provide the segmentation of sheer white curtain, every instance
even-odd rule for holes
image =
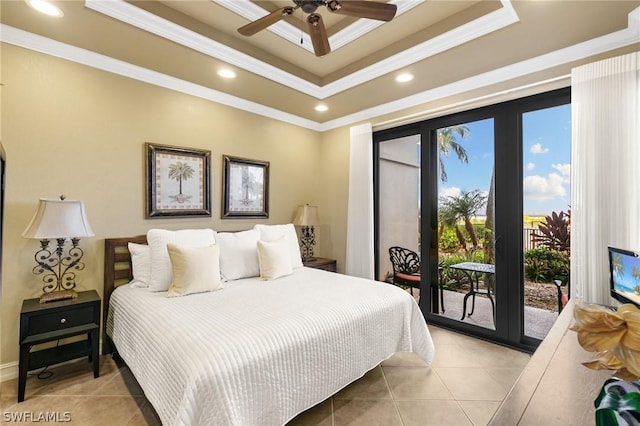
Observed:
[[[372,279],[374,278],[374,257],[373,246],[374,242],[373,188],[373,148],[372,127],[370,122],[350,128],[350,157],[348,210],[346,256],[345,273],[349,275]]]
[[[612,304],[608,287],[608,267],[607,246],[640,250],[640,86],[639,78],[640,51],[575,68],[572,72],[572,117],[571,240],[571,280],[572,296],[590,303]]]

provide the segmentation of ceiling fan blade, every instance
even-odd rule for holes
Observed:
[[[294,9],[293,7],[284,7],[284,8],[274,11],[269,14],[254,21],[242,27],[238,28],[239,33],[245,36],[251,36],[277,22],[293,13]]]
[[[338,14],[372,19],[385,21],[389,21],[393,19],[397,11],[397,7],[395,4],[387,3],[382,3],[370,1],[342,0],[330,0],[325,4],[330,11]]]
[[[307,21],[309,24],[309,32],[312,42],[314,50],[316,56],[320,57],[330,53],[331,49],[329,43],[326,30],[321,15],[313,13],[308,16]]]

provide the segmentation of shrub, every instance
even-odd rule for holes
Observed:
[[[564,281],[568,278],[570,265],[568,252],[553,250],[546,247],[539,247],[527,251],[525,254],[525,276],[528,280],[536,282],[552,282],[557,279]]]
[[[569,209],[568,213],[561,211],[558,213],[552,212],[551,216],[546,216],[544,224],[540,224],[537,231],[533,233],[533,242],[549,249],[564,252],[569,252],[570,248],[570,235],[571,213]]]
[[[451,255],[440,257],[440,266],[443,266],[442,278],[445,288],[454,288],[459,287],[468,283],[468,279],[465,273],[459,270],[450,268],[451,265],[464,262],[473,262],[482,263],[484,255],[482,250],[472,250],[468,251],[464,251]]]
[[[439,250],[446,252],[453,252],[459,248],[459,244],[458,239],[453,229],[446,229],[440,237],[439,244]]]

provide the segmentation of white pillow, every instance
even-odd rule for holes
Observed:
[[[207,292],[222,289],[223,285],[220,278],[219,257],[219,247],[215,245],[204,247],[188,247],[176,245],[169,243],[167,247],[172,266],[172,281],[167,292],[167,297],[174,297],[197,293]]]
[[[288,245],[288,250],[291,261],[291,266],[293,269],[302,267],[303,265],[297,235],[293,224],[279,225],[269,225],[257,224],[253,227],[258,231],[260,235],[259,239],[266,242],[273,241],[283,236],[285,237]]]
[[[257,248],[260,271],[260,278],[264,280],[271,280],[293,273],[290,261],[291,257],[289,251],[289,245],[285,235],[272,242],[258,241]]]
[[[169,288],[172,278],[172,271],[171,262],[167,250],[167,244],[170,243],[190,247],[205,247],[215,244],[215,232],[211,229],[193,229],[173,231],[158,229],[152,229],[147,232],[147,240],[150,250],[150,261],[151,267],[149,285],[149,290],[154,291],[165,291]]]
[[[148,245],[140,244],[129,242],[128,247],[131,256],[132,274],[133,277],[130,283],[132,287],[141,288],[147,288],[149,284],[151,268],[150,261],[150,250]]]
[[[224,233],[220,232],[216,234],[216,242],[219,246],[220,250],[220,270],[223,281],[229,281],[243,278],[260,276],[257,249],[257,243],[259,239],[259,233],[254,229],[245,231],[230,233]]]

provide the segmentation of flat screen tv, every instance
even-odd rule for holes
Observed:
[[[610,275],[610,293],[613,298],[623,303],[631,303],[640,306],[640,253],[628,250],[608,247]]]

